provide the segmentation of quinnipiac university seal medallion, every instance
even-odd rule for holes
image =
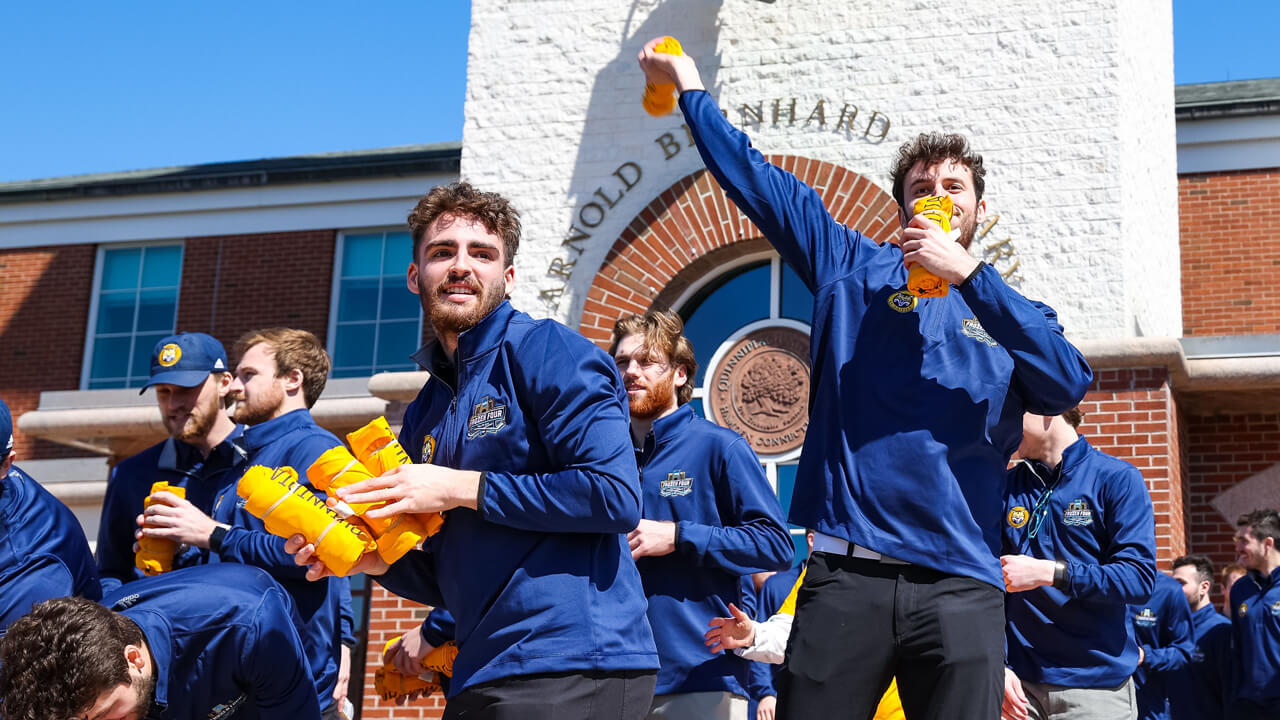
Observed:
[[[776,456],[803,446],[808,423],[807,404],[810,384],[809,337],[801,331],[783,327],[768,327],[755,331],[733,343],[710,373],[707,380],[706,412],[709,419],[742,435],[759,455]]]

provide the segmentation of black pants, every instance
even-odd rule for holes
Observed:
[[[987,583],[911,565],[893,565],[819,552],[814,553],[797,599],[797,610],[786,655],[786,666],[777,679],[779,720],[812,720],[826,718],[870,720],[891,679],[896,676],[904,711],[908,720],[998,719],[1003,691],[1004,621],[1002,592]]]
[[[448,701],[443,718],[449,720],[641,720],[648,714],[656,682],[656,672],[651,670],[632,670],[628,671],[579,671],[515,676],[468,687]]]

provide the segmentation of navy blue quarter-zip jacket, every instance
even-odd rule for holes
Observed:
[[[710,618],[729,616],[728,603],[744,606],[740,591],[744,574],[788,568],[794,551],[780,508],[757,457],[741,435],[701,418],[687,404],[653,422],[652,430],[636,453],[643,496],[643,517],[676,524],[676,550],[668,555],[641,558],[636,561],[648,601],[647,613],[661,661],[655,694],[725,691],[746,697],[748,662],[731,652],[708,654],[703,637]]]
[[[1153,508],[1140,471],[1128,463],[1098,451],[1083,436],[1064,451],[1059,467],[1051,469],[1036,461],[1022,461],[1009,470],[1004,522],[1004,552],[1066,562],[1068,583],[1065,592],[1049,585],[1006,595],[1007,663],[1022,680],[1081,688],[1113,688],[1125,682],[1137,667],[1138,649],[1126,604],[1145,602],[1152,592],[1156,574]]]
[[[145,499],[154,483],[163,481],[186,489],[186,499],[211,518],[218,498],[230,488],[233,496],[235,484],[245,469],[246,452],[243,447],[243,425],[236,425],[232,432],[204,458],[195,447],[180,440],[170,438],[120,462],[112,471],[104,498],[98,533],[96,556],[105,592],[110,592],[123,584],[146,576],[135,567],[134,543],[137,517],[143,512]],[[174,559],[174,569],[210,562],[210,551],[190,545]]]
[[[0,636],[14,620],[29,612],[34,604],[57,597],[80,596],[97,601],[102,595],[97,570],[82,528],[72,512],[27,474],[15,466],[11,466],[7,475],[0,478]]]
[[[213,720],[275,720],[280,718],[315,720],[321,716],[316,690],[299,637],[299,620],[289,595],[261,569],[232,564],[214,564],[175,571],[125,584],[106,596],[101,603],[133,621],[141,630],[154,663],[154,701],[147,720],[206,718]]]
[[[1194,646],[1189,664],[1180,671],[1175,672],[1169,680],[1171,716],[1173,720],[1222,720],[1225,716],[1231,681],[1231,621],[1218,612],[1212,602],[1192,613]]]
[[[625,536],[640,520],[641,499],[623,384],[611,357],[577,333],[551,320],[536,320],[503,302],[475,326],[459,335],[456,356],[449,359],[434,341],[414,356],[432,375],[405,413],[399,441],[415,460],[452,468],[482,471],[477,510],[458,508],[448,512],[442,530],[430,539],[424,551],[412,551],[377,580],[393,593],[423,603],[445,607],[455,616],[458,650],[450,692],[508,676],[581,670],[656,670],[658,662],[641,582]],[[457,372],[453,385],[441,378]]]
[[[1153,592],[1147,602],[1128,606],[1137,644],[1143,649],[1144,658],[1134,674],[1135,687],[1140,720],[1169,720],[1169,691],[1173,674],[1186,668],[1190,662],[1194,646],[1190,606],[1179,582],[1161,572],[1156,572]]]
[[[349,582],[346,578],[328,578],[315,582],[305,580],[306,568],[297,566],[292,556],[284,552],[285,539],[268,534],[262,521],[250,514],[232,484],[223,491],[215,503],[213,519],[232,526],[225,535],[217,554],[220,560],[263,568],[289,593],[302,620],[301,637],[315,677],[320,706],[326,708],[333,703],[332,694],[338,675],[342,640],[352,639]],[[242,438],[248,455],[245,466],[292,467],[298,474],[298,481],[323,497],[323,493],[313,488],[306,476],[307,469],[325,451],[341,444],[337,437],[317,425],[307,409],[298,409],[246,429]]]
[[[1234,651],[1232,701],[1246,703],[1253,709],[1265,709],[1275,712],[1280,718],[1280,566],[1266,576],[1253,569],[1231,588],[1231,602]]]
[[[833,220],[817,192],[768,161],[750,145],[748,137],[728,124],[708,92],[683,92],[679,102],[703,160],[724,191],[765,236],[814,295],[810,422],[798,469],[789,521],[911,563],[1003,587],[998,558],[1003,478],[1008,459],[1020,442],[1022,415],[1027,410],[1050,416],[1071,409],[1084,396],[1093,376],[1082,355],[1065,339],[1055,311],[1010,289],[993,267],[985,266],[943,298],[915,298],[905,291],[907,275],[898,246],[882,244]]]

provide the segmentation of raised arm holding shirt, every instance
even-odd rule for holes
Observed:
[[[957,243],[931,221],[900,211],[903,245],[880,244],[831,218],[816,191],[765,160],[744,134],[731,127],[702,85],[692,58],[654,53],[655,41],[647,44],[639,60],[651,82],[674,82],[681,91],[680,106],[704,163],[728,196],[759,229],[814,294],[810,423],[797,475],[789,521],[817,530],[814,555],[796,616],[787,670],[779,677],[781,718],[870,714],[895,674],[912,717],[991,717],[998,711],[1003,657],[1001,575],[997,558],[1004,468],[1017,443],[1023,411],[1060,412],[1078,403],[1093,378],[1086,361],[1065,339],[1053,309],[1028,300],[1004,283],[998,272],[966,251],[985,215],[983,165],[961,136],[923,135],[902,147],[894,173],[894,196],[903,208],[919,197],[948,194],[955,203],[952,225],[962,229]],[[918,263],[953,286],[946,297],[918,298],[908,293],[905,261]],[[895,592],[919,599],[914,609],[897,608],[921,621],[910,634],[894,633]],[[843,619],[859,605],[857,632]]]

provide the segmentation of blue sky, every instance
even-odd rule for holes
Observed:
[[[75,174],[461,140],[470,3],[465,0],[380,0],[368,3],[224,0],[214,3],[135,0],[113,3],[66,0],[59,2],[6,2],[0,9],[0,182]],[[1174,0],[1175,74],[1178,84],[1280,76],[1280,57],[1263,16],[1274,13],[1273,0]]]

